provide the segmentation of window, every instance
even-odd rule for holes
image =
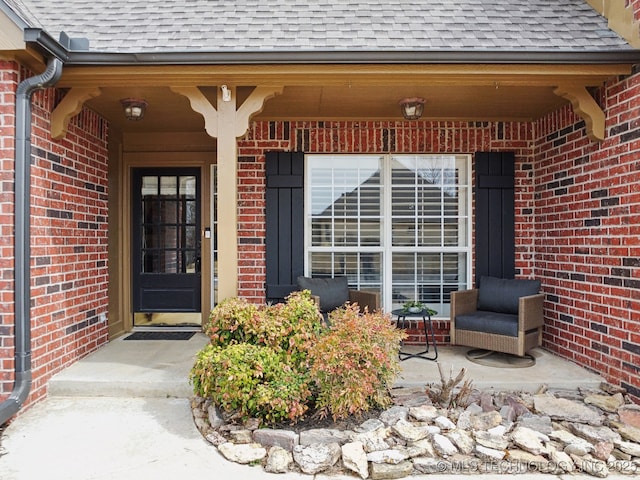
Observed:
[[[470,269],[470,188],[469,181],[470,157],[457,155],[308,155],[306,165],[305,241],[307,274],[315,277],[347,275],[351,287],[381,291],[385,311],[400,307],[407,299],[417,299],[439,312],[439,316],[449,315],[450,292],[467,287]]]

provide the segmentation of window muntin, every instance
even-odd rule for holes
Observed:
[[[310,276],[329,276],[346,275],[353,288],[377,289],[381,292],[385,310],[399,307],[407,299],[418,299],[445,316],[449,314],[450,292],[467,287],[470,268],[470,212],[469,156],[453,155],[308,155],[306,182],[306,270]]]
[[[140,272],[145,273],[193,273],[197,269],[195,264],[198,254],[197,210],[196,197],[196,176],[154,175],[147,175],[142,177],[141,197],[142,223],[139,227],[142,231],[141,259]]]

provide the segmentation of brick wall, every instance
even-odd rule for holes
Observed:
[[[35,92],[32,103],[32,166],[31,199],[32,307],[31,311],[33,387],[29,403],[46,395],[46,384],[51,376],[104,343],[107,339],[107,156],[107,124],[94,113],[84,110],[70,121],[68,134],[62,141],[53,141],[50,136],[49,115],[63,94],[52,89]],[[13,259],[12,239],[6,245],[3,234],[2,293],[3,310],[2,327],[2,392],[5,396],[12,389],[13,349],[5,347],[4,342],[12,343],[13,319]],[[2,151],[2,208],[1,227],[5,234],[13,229],[12,203],[14,151],[12,147]],[[6,65],[2,73],[16,78],[13,87],[29,73]],[[8,101],[0,103],[0,107],[13,111],[13,94]],[[3,130],[3,142],[7,139]]]
[[[12,62],[0,61],[0,401],[11,391],[13,383],[14,350],[13,327],[13,260],[14,256],[13,247],[13,176],[14,154],[15,116],[15,91],[18,85],[19,73],[18,65]]]
[[[265,299],[265,263],[264,172],[265,152],[270,150],[301,151],[309,153],[471,153],[478,151],[514,151],[516,155],[516,229],[518,236],[516,249],[518,274],[526,276],[533,274],[534,242],[533,233],[533,128],[532,124],[493,122],[394,122],[257,122],[252,124],[246,137],[239,142],[239,157],[238,178],[239,202],[238,219],[240,260],[239,271],[239,295],[257,303],[263,303]],[[448,321],[437,321],[437,342],[449,343]],[[420,341],[420,330],[412,327],[410,341]]]
[[[640,232],[640,78],[639,74],[614,80],[597,93],[597,100],[604,108],[607,119],[607,139],[599,144],[588,139],[583,121],[568,106],[533,123],[466,122],[266,122],[254,123],[247,137],[240,142],[240,248],[244,255],[240,273],[240,294],[256,302],[264,302],[264,198],[261,192],[264,186],[264,153],[269,150],[286,150],[316,153],[441,153],[466,153],[507,150],[516,151],[516,265],[520,276],[535,276],[541,279],[546,293],[544,347],[561,356],[599,373],[612,383],[625,386],[633,396],[640,397]],[[440,321],[436,323],[438,343],[448,343],[448,322]],[[411,341],[420,340],[419,331],[413,328]]]
[[[606,114],[606,140],[600,143],[590,141],[585,135],[584,124],[567,107],[536,122],[537,137],[534,168],[535,184],[536,276],[541,278],[546,293],[544,346],[557,354],[598,372],[613,383],[623,385],[635,396],[640,398],[640,74],[612,81],[597,93],[597,99]]]

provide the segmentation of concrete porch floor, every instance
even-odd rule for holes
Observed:
[[[250,480],[272,480],[275,476],[263,470],[226,461],[198,432],[191,417],[190,397],[192,392],[187,380],[195,355],[208,341],[202,333],[186,341],[128,341],[117,339],[55,376],[50,383],[49,397],[18,416],[5,430],[0,444],[0,479],[5,480],[30,480],[38,477],[53,480],[121,480],[195,478],[240,478]],[[466,360],[464,348],[439,348],[440,360],[446,376],[451,369],[454,375],[463,367],[467,369],[467,379],[473,380],[475,387],[483,389],[535,390],[542,384],[559,389],[597,387],[601,378],[542,350],[535,351],[536,367],[513,369],[482,367]],[[437,364],[420,358],[402,362],[403,373],[398,385],[421,387],[439,380]],[[276,476],[283,480],[351,480],[353,475],[308,475],[291,472]],[[536,480],[541,478],[576,479],[594,478],[587,475],[578,474],[555,476],[527,473],[518,476],[522,480]],[[439,480],[456,480],[457,474],[438,475]],[[406,478],[428,480],[433,475],[417,475]],[[492,474],[476,476],[485,479],[499,478]],[[609,479],[622,477],[610,474]]]
[[[187,379],[196,354],[207,342],[207,336],[199,333],[187,341],[125,341],[126,336],[113,340],[105,346],[56,375],[50,382],[49,396],[169,397],[187,398],[193,393]],[[603,378],[541,349],[532,350],[536,365],[525,368],[498,368],[479,365],[468,360],[465,355],[468,347],[440,347],[438,360],[446,377],[451,372],[454,377],[464,367],[466,371],[465,379],[472,380],[474,387],[483,390],[535,391],[543,384],[552,389],[597,388]],[[439,383],[440,377],[436,362],[418,358],[411,358],[401,362],[402,372],[396,386],[422,387],[430,383]],[[417,350],[416,346],[406,350]]]

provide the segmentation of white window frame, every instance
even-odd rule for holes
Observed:
[[[372,157],[376,154],[306,154],[305,159],[305,200],[304,213],[305,275],[309,275],[310,267],[310,254],[317,252],[331,252],[360,253],[367,252],[380,253],[382,257],[382,306],[385,312],[402,305],[393,303],[392,294],[392,266],[393,254],[402,252],[419,253],[462,253],[466,255],[466,263],[459,266],[467,270],[460,273],[459,279],[466,273],[466,284],[460,284],[461,288],[470,288],[472,281],[472,199],[473,195],[471,173],[472,156],[468,154],[387,154],[379,155],[381,162],[381,183],[382,187],[381,226],[382,237],[380,246],[334,246],[324,247],[311,245],[312,237],[312,217],[310,196],[312,191],[310,180],[311,159],[324,158],[344,158],[345,164],[358,157]],[[445,157],[448,156],[455,157],[456,161],[462,160],[464,164],[464,175],[466,179],[466,184],[456,184],[456,186],[465,186],[467,192],[465,200],[466,205],[460,205],[460,210],[466,212],[466,216],[460,216],[460,231],[465,232],[466,238],[462,239],[462,245],[454,246],[423,246],[393,247],[391,222],[392,214],[391,183],[392,159],[404,157]],[[437,317],[448,318],[448,312],[438,312]],[[360,285],[354,285],[357,289]]]

